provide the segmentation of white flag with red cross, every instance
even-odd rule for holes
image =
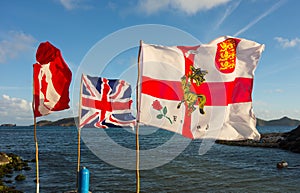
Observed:
[[[249,40],[238,38],[225,36],[217,39],[209,43],[195,46],[164,46],[141,43],[140,61],[139,94],[138,93],[139,104],[138,121],[143,124],[165,129],[175,132],[192,139],[201,138],[209,138],[225,140],[259,139],[260,135],[256,128],[256,119],[253,112],[252,105],[252,94],[254,73],[261,54],[264,48],[264,45]]]

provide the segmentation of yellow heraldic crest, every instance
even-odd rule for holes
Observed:
[[[204,107],[204,106],[206,102],[206,96],[202,94],[198,94],[192,91],[191,90],[191,83],[194,81],[197,87],[201,85],[205,80],[204,76],[208,73],[206,70],[201,70],[201,68],[194,68],[194,66],[190,66],[191,73],[187,76],[186,75],[182,76],[181,81],[181,87],[183,91],[183,97],[179,104],[177,106],[178,110],[183,102],[184,103],[185,103],[187,107],[188,115],[190,116],[192,112],[196,111],[195,105],[198,100],[198,107],[201,114],[205,114]]]
[[[236,64],[236,50],[240,40],[235,38],[229,38],[217,44],[217,50],[215,58],[215,64],[218,70],[223,73],[231,73],[235,70]]]

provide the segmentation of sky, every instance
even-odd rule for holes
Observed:
[[[84,67],[85,58],[98,43],[106,39],[113,39],[115,34],[131,28],[151,24],[173,28],[189,34],[201,43],[207,43],[221,36],[226,35],[248,39],[265,45],[265,49],[255,72],[253,95],[253,107],[256,117],[267,120],[277,119],[285,116],[300,120],[300,87],[299,83],[300,65],[300,11],[300,1],[296,0],[130,0],[126,1],[110,0],[27,0],[0,0],[0,124],[9,123],[15,123],[19,125],[33,125],[32,104],[32,66],[35,62],[35,54],[38,46],[41,42],[48,41],[61,50],[63,57],[68,64],[73,74],[73,78],[70,89],[71,98],[70,109],[59,112],[55,112],[39,119],[55,120],[76,115],[76,104],[72,100],[78,96],[75,81],[78,76],[78,71]],[[120,77],[116,72],[124,67],[129,68],[137,62],[137,48],[129,48],[122,52],[118,53],[106,64],[97,64],[107,76]],[[151,32],[147,31],[143,34],[138,35],[145,39],[150,39]],[[133,38],[131,33],[127,36],[121,33],[124,40]],[[105,47],[109,50],[114,50],[114,43]],[[164,43],[163,37],[159,37],[162,45]],[[99,58],[105,57],[105,52],[103,55],[99,54]],[[180,42],[180,38],[176,37],[176,42]],[[133,44],[139,45],[138,41]],[[172,38],[171,34],[168,38]]]

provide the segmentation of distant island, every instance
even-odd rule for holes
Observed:
[[[283,117],[279,119],[267,121],[257,118],[257,126],[296,126],[300,125],[300,121],[299,120],[291,119],[285,116],[286,117]]]
[[[300,125],[300,121],[299,120],[291,119],[287,117],[281,117],[283,118],[268,121],[257,118],[257,126],[296,126]],[[74,124],[78,121],[78,117],[71,117],[69,118],[65,118],[54,121],[44,120],[37,122],[37,126],[58,126],[67,127],[76,126],[76,124]]]
[[[78,117],[69,117],[71,118],[66,118],[60,119],[56,121],[52,121],[46,120],[38,121],[36,124],[36,125],[41,127],[44,126],[52,126],[69,127],[76,126],[76,122],[78,122]]]
[[[1,124],[0,127],[16,127],[16,124]]]
[[[296,126],[300,125],[300,121],[295,119],[291,119],[287,117],[283,117],[279,119],[271,120],[267,121],[262,119],[257,118],[257,126]],[[60,119],[55,121],[43,120],[37,122],[37,126],[41,126],[39,127],[46,126],[54,126],[67,127],[76,126],[76,122],[78,122],[78,117],[68,117],[70,118],[66,118]],[[9,123],[10,124],[4,124],[0,125],[0,127],[15,127],[16,125],[17,124],[13,124]]]

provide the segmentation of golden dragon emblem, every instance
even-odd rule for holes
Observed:
[[[191,82],[195,81],[196,86],[200,86],[205,80],[204,76],[208,73],[206,70],[201,70],[201,68],[195,68],[192,66],[190,66],[191,73],[190,73],[187,78],[186,75],[182,76],[181,81],[181,85],[183,92],[183,98],[179,103],[177,106],[178,110],[180,108],[181,104],[185,102],[187,106],[188,114],[190,116],[192,112],[196,111],[195,105],[198,100],[198,107],[201,114],[205,114],[204,107],[204,106],[206,102],[206,96],[202,94],[198,94],[191,91]]]

